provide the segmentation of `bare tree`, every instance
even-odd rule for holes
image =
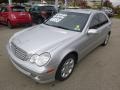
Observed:
[[[85,0],[76,0],[76,3],[82,8],[86,8],[87,6],[87,1]]]
[[[101,9],[103,6],[103,0],[101,0]]]

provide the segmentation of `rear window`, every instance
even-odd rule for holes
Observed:
[[[26,12],[26,11],[25,7],[17,6],[13,7],[12,6],[12,11],[15,12]]]
[[[55,11],[55,10],[54,6],[34,6],[34,7],[29,10],[31,11]]]
[[[46,7],[41,7],[41,9],[46,10],[50,11],[48,10],[54,10],[56,9],[52,6],[44,6]]]

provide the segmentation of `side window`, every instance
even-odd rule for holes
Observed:
[[[97,13],[96,15],[94,15],[91,21],[90,26],[89,28],[92,29],[97,29],[99,26],[99,17]]]
[[[103,14],[101,13],[97,13],[99,14],[94,15],[91,21],[90,26],[89,28],[92,29],[96,29],[102,26],[107,23],[108,23],[108,21],[107,17]]]
[[[100,22],[100,26],[104,25],[104,24],[108,23],[108,19],[107,18],[104,14],[100,13],[99,16]]]

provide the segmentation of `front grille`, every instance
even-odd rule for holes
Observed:
[[[27,53],[18,47],[13,43],[11,43],[11,48],[13,53],[14,53],[16,57],[22,60],[26,60]]]

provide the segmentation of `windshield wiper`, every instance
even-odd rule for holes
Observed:
[[[63,29],[70,30],[70,29],[60,26],[52,26],[55,27]]]
[[[60,28],[62,29],[71,30],[69,29],[61,26],[51,25],[46,23],[42,23],[49,26]]]

